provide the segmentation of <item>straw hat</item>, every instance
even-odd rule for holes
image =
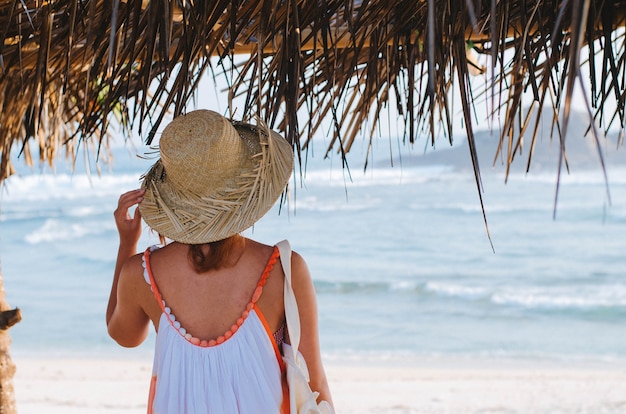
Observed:
[[[159,144],[161,157],[143,177],[142,186],[146,191],[139,207],[142,217],[149,226],[160,234],[172,240],[188,244],[202,244],[227,238],[249,228],[271,208],[285,188],[293,168],[293,152],[289,143],[280,135],[264,126],[256,126],[239,122],[232,122],[214,111],[198,110],[175,118],[163,131]]]

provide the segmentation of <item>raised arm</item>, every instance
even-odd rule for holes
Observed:
[[[316,293],[308,267],[304,259],[294,251],[292,257],[292,281],[294,292],[298,306],[301,328],[301,340],[299,346],[299,350],[305,358],[309,372],[311,389],[320,393],[318,398],[318,402],[324,400],[333,405],[330,391],[325,371],[323,366],[320,349]]]
[[[118,206],[114,213],[115,220],[120,239],[113,281],[106,313],[106,321],[109,335],[121,345],[129,347],[137,346],[144,340],[148,333],[149,319],[138,302],[138,291],[137,280],[141,278],[141,265],[137,256],[133,258],[137,252],[137,246],[141,233],[141,217],[138,209],[135,210],[134,217],[129,214],[129,208],[141,202],[145,190],[133,190],[121,195],[118,202]]]

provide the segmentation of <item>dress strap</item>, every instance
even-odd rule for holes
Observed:
[[[257,284],[256,288],[248,305],[249,308],[251,309],[254,304],[258,301],[262,293],[263,287],[266,283],[273,268],[279,257],[279,252],[278,247],[274,246],[273,252],[267,263],[261,276]]]
[[[159,248],[156,246],[151,246],[146,249],[144,253],[142,258],[143,274],[145,280],[150,286],[155,298],[159,304],[162,311],[165,312],[165,304],[162,298],[157,285],[154,279],[150,263],[150,253]]]

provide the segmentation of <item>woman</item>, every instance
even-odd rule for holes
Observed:
[[[120,243],[106,319],[109,335],[124,347],[136,347],[146,339],[151,321],[157,332],[156,345],[148,413],[268,413],[287,412],[289,403],[281,351],[282,342],[287,341],[283,293],[284,275],[277,248],[259,243],[239,235],[268,211],[284,190],[293,168],[293,155],[290,145],[274,131],[242,123],[233,123],[215,112],[200,110],[175,118],[164,130],[159,144],[161,157],[144,177],[141,188],[122,194],[114,215],[120,238]],[[315,292],[309,271],[303,258],[294,252],[291,259],[293,288],[300,312],[301,330],[300,350],[308,364],[311,388],[320,393],[318,400],[332,401],[320,354]],[[142,218],[155,232],[172,241],[160,248],[153,247],[136,255]],[[129,208],[138,205],[132,217]]]

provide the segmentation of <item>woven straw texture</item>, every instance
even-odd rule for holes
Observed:
[[[293,168],[293,151],[288,142],[278,134],[263,126],[255,126],[243,123],[232,123],[216,112],[205,110],[198,110],[176,118],[164,130],[159,144],[161,157],[143,177],[142,187],[146,192],[139,208],[143,218],[150,227],[168,239],[187,244],[202,244],[227,238],[250,227],[271,208],[285,188]]]

